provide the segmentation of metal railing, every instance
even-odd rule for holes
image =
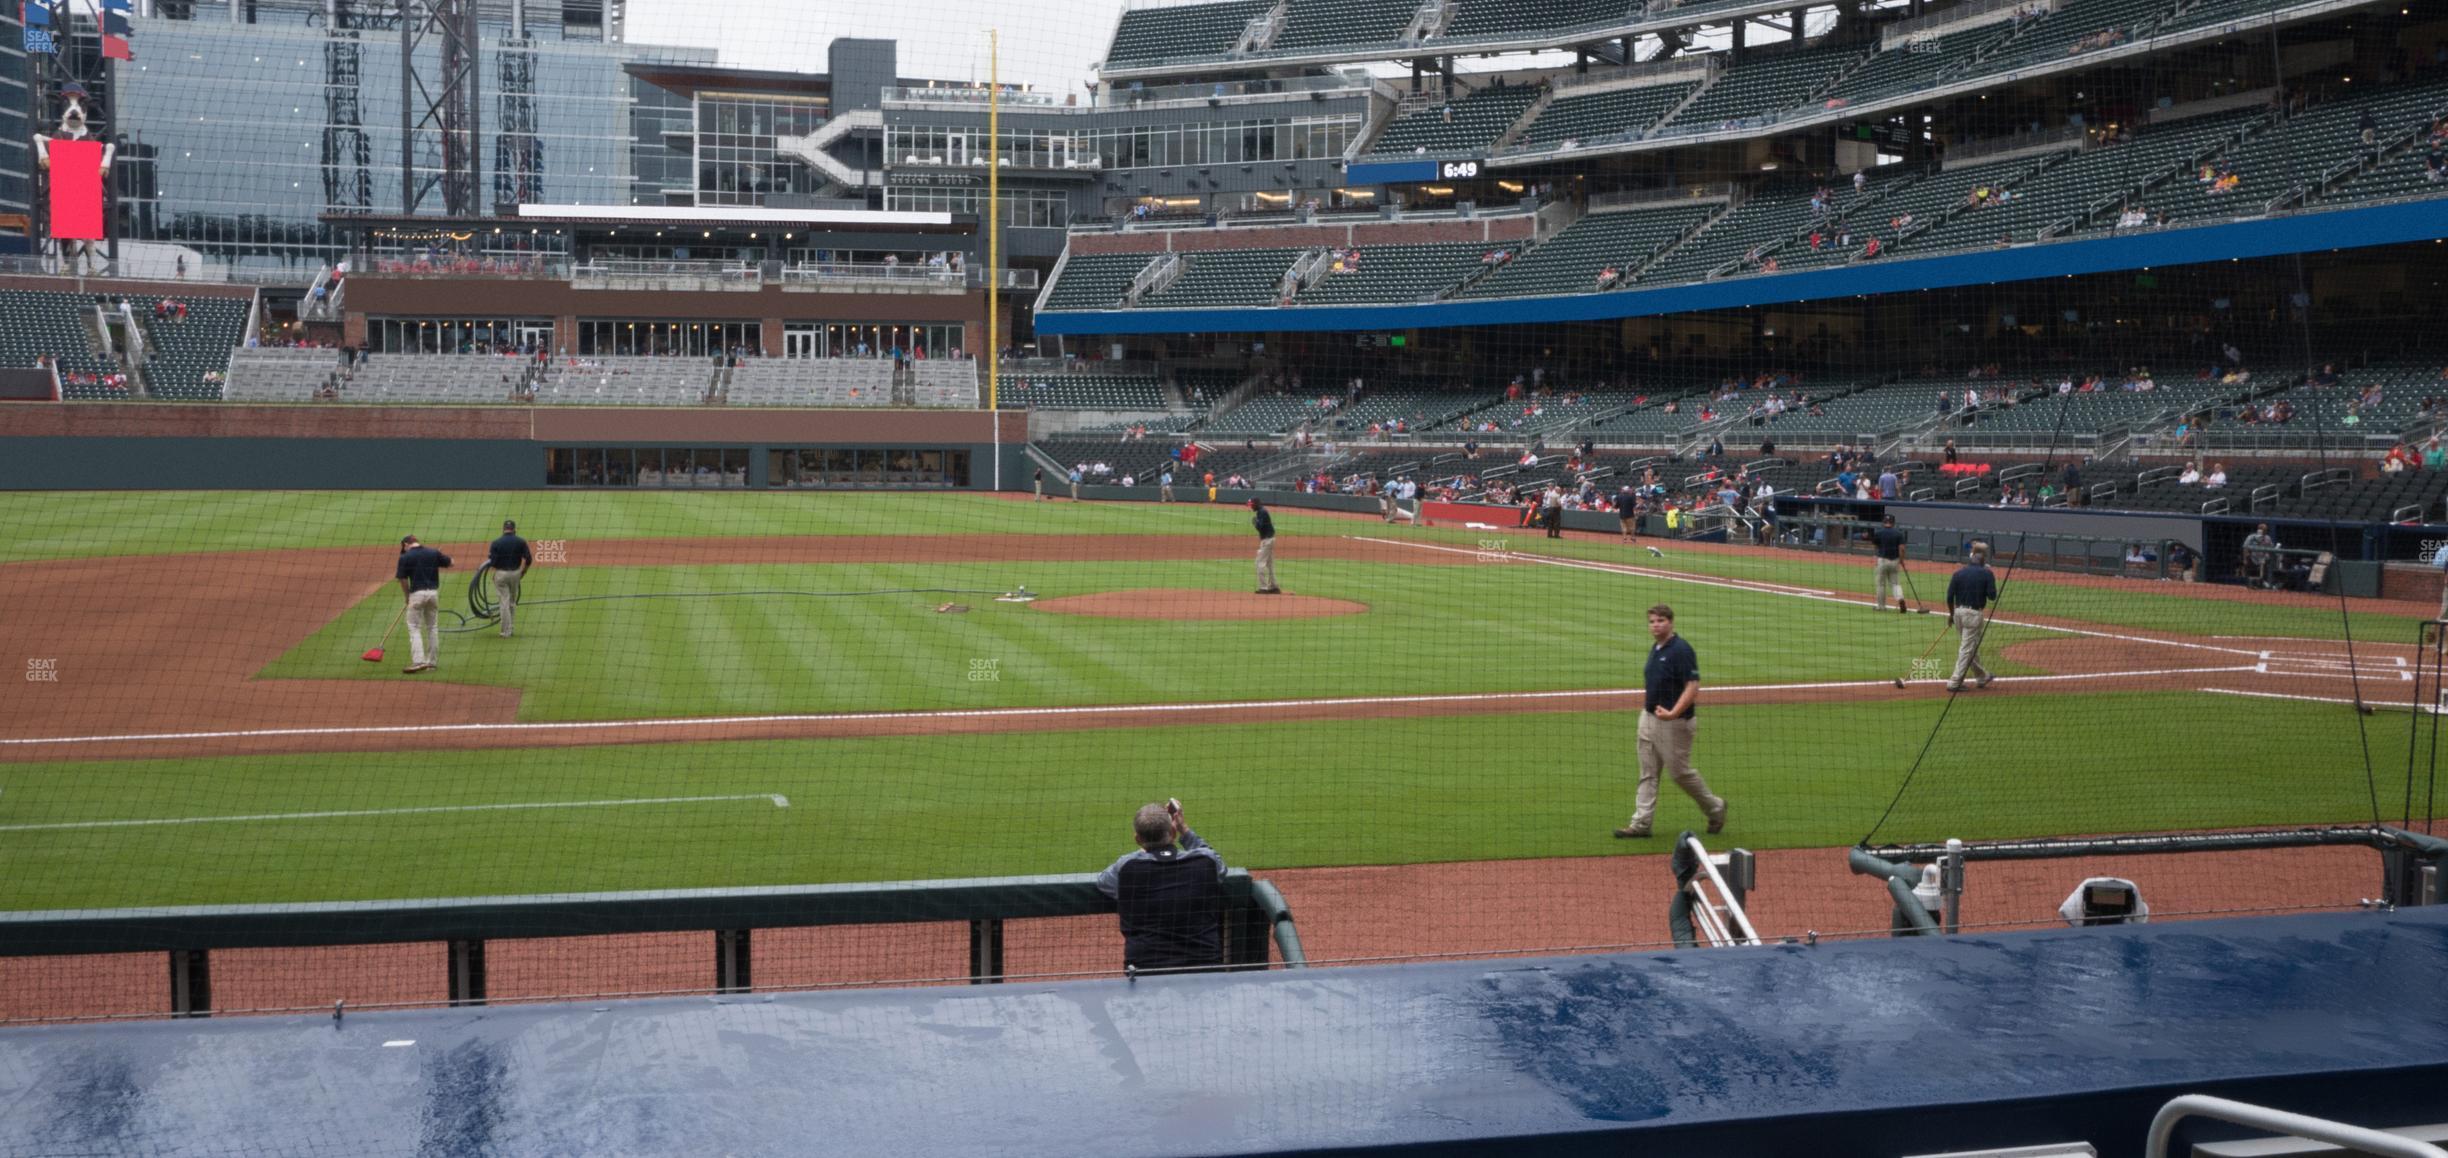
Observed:
[[[762,284],[762,269],[756,265],[708,261],[604,260],[587,262],[570,268],[572,285],[691,281],[703,288],[753,289]]]
[[[920,263],[893,263],[809,262],[785,267],[780,273],[784,286],[798,285],[851,284],[873,285],[884,284],[916,288],[933,288],[953,293],[971,286],[970,269],[947,266],[932,266]],[[982,283],[983,270],[976,273]]]
[[[2172,1099],[2158,1111],[2151,1124],[2145,1148],[2145,1158],[2166,1158],[2177,1125],[2188,1117],[2206,1117],[2272,1133],[2293,1136],[2327,1144],[2355,1154],[2377,1155],[2383,1158],[2448,1158],[2448,1151],[2438,1146],[2387,1132],[2208,1095],[2190,1094]]]
[[[1729,886],[1718,865],[1722,858],[1731,869],[1735,858],[1748,858],[1750,853],[1739,849],[1723,858],[1712,856],[1697,836],[1686,834],[1683,842],[1697,859],[1697,871],[1685,888],[1693,898],[1690,913],[1700,934],[1713,947],[1756,946],[1763,942],[1747,914],[1739,891]],[[1710,889],[1702,888],[1704,880]]]

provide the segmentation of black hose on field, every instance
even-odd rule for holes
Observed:
[[[528,607],[618,600],[705,599],[753,597],[811,598],[831,598],[927,594],[1006,595],[1010,589],[975,589],[916,587],[846,591],[763,590],[704,592],[620,593],[519,600],[519,607]],[[441,613],[456,619],[458,626],[441,629],[446,633],[469,633],[486,629],[500,618],[490,581],[491,566],[489,562],[476,570],[469,581],[466,613],[446,609]]]

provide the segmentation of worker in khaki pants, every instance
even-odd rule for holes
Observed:
[[[1712,793],[1703,778],[1691,767],[1690,756],[1694,735],[1699,674],[1694,649],[1675,632],[1673,609],[1661,603],[1648,610],[1648,625],[1654,642],[1645,669],[1645,701],[1639,724],[1637,742],[1640,772],[1633,815],[1628,825],[1614,831],[1618,838],[1641,839],[1652,835],[1660,775],[1668,776],[1703,809],[1709,834],[1723,831],[1728,803]]]
[[[1975,689],[1988,687],[1994,677],[1979,661],[1978,654],[1987,621],[1986,609],[1996,602],[1998,593],[1994,574],[1987,565],[1989,546],[1977,541],[1971,544],[1967,553],[1968,561],[1950,580],[1947,596],[1950,618],[1960,633],[1959,654],[1947,687],[1950,692],[1962,692],[1967,673],[1976,677]]]
[[[505,520],[502,526],[502,535],[489,545],[488,558],[501,638],[512,638],[515,609],[521,593],[521,583],[534,558],[531,545],[516,533],[515,521]]]

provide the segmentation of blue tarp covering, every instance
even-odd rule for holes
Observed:
[[[2440,1119],[2448,1054],[2448,909],[2217,921],[1975,937],[1089,982],[379,1013],[0,1030],[0,1153],[288,1154],[1186,1154],[1393,1148],[1444,1153],[1535,1137],[1539,1153],[1899,1154],[2085,1137],[2110,1154],[2138,1149],[2148,1112],[2178,1091],[2222,1092],[2380,1125]]]

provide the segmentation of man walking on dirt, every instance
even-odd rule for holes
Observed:
[[[517,534],[515,521],[505,520],[502,526],[503,534],[491,543],[488,550],[491,575],[499,618],[499,637],[512,638],[514,610],[520,594],[521,580],[534,561],[532,550],[528,542]]]
[[[1978,654],[1987,621],[1986,609],[1997,601],[1998,591],[1994,574],[1987,565],[1989,546],[1984,542],[1975,541],[1970,545],[1967,564],[1956,571],[1948,586],[1947,601],[1950,617],[1960,634],[1958,658],[1947,686],[1949,692],[1962,692],[1967,673],[1976,676],[1975,688],[1987,688],[1994,677],[1979,661]]]
[[[1876,610],[1886,610],[1889,591],[1893,589],[1899,613],[1909,612],[1905,602],[1901,553],[1906,540],[1905,534],[1896,528],[1894,517],[1890,515],[1882,518],[1880,527],[1871,533],[1876,555],[1874,578]]]
[[[1645,699],[1637,734],[1639,773],[1634,812],[1628,825],[1613,832],[1617,838],[1638,839],[1651,837],[1661,772],[1672,779],[1703,808],[1709,834],[1722,832],[1728,803],[1711,792],[1704,779],[1689,764],[1695,730],[1696,700],[1700,677],[1694,648],[1676,633],[1673,608],[1663,603],[1648,609],[1647,620],[1653,643],[1645,668]]]
[[[412,663],[403,670],[409,675],[433,670],[438,662],[438,602],[439,570],[453,566],[452,560],[440,551],[423,546],[415,535],[403,536],[394,575],[404,593]]]
[[[1253,525],[1259,541],[1255,559],[1257,586],[1256,593],[1264,595],[1281,595],[1276,579],[1273,560],[1276,531],[1270,514],[1260,499],[1253,497],[1248,500],[1248,507],[1253,513]]]

